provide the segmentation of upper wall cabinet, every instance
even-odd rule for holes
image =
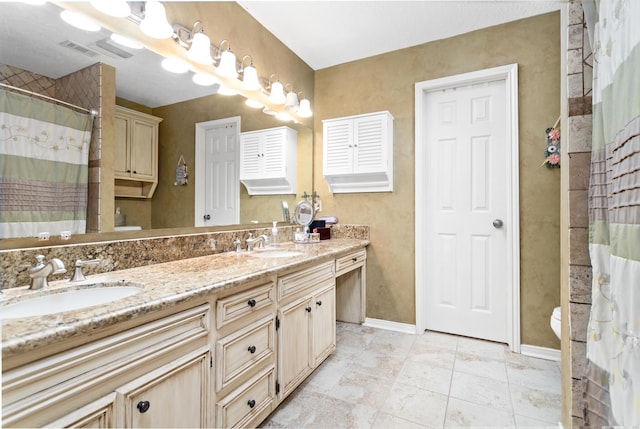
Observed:
[[[240,133],[240,181],[246,186],[249,195],[296,194],[297,174],[297,131],[285,126],[276,128]]]
[[[158,182],[158,127],[163,119],[116,105],[115,120],[115,197],[126,197],[151,198]]]
[[[333,119],[323,120],[323,174],[329,186],[329,190],[334,193],[381,192],[393,192],[393,118],[388,111],[380,112]]]

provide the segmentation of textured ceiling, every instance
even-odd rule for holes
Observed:
[[[240,5],[315,70],[404,48],[511,21],[558,10],[566,1],[521,0],[463,1],[424,1],[238,1]]]

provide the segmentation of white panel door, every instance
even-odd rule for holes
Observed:
[[[237,132],[233,124],[221,127],[206,130],[205,162],[206,166],[205,178],[207,191],[205,195],[205,215],[210,215],[210,219],[205,220],[206,225],[227,225],[237,223],[236,216],[238,198],[236,182],[238,176],[236,158],[238,149]]]
[[[196,160],[195,182],[196,187],[195,198],[195,226],[207,226],[237,224],[239,220],[240,203],[239,198],[239,162],[240,158],[239,137],[239,117],[209,121],[196,124]]]
[[[507,213],[507,188],[506,184],[508,164],[505,150],[507,142],[505,80],[426,93],[426,127],[428,160],[427,187],[431,202],[428,206],[430,224],[425,265],[429,265],[425,322],[427,329],[501,342],[508,341],[508,274],[505,268],[507,241],[505,220]]]

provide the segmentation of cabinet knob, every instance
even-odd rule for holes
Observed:
[[[150,402],[148,401],[140,401],[136,406],[140,413],[143,413],[147,412],[150,407]]]
[[[131,170],[128,170],[125,172],[130,173],[131,173]]]
[[[321,306],[322,305],[322,301],[321,300],[317,300],[319,301],[316,301],[316,305]]]
[[[256,352],[256,346],[252,346],[254,345],[248,347],[248,351],[252,354]]]
[[[356,262],[357,261],[357,257],[353,257],[352,260],[354,262]]]
[[[305,310],[310,313],[312,311],[311,307],[306,307]]]
[[[211,219],[211,216],[208,214],[207,214],[203,216],[204,220],[207,221]]]
[[[134,170],[133,173],[136,174],[137,174],[137,171]]]
[[[256,303],[256,300],[255,299],[251,299],[246,303],[251,307],[255,307]]]
[[[252,399],[247,402],[247,404],[250,408],[254,408],[256,403],[255,400]]]

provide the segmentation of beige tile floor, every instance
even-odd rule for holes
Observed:
[[[506,345],[439,333],[429,332],[422,335],[412,335],[338,322],[337,335],[337,350],[262,423],[262,428],[357,428],[390,429],[472,427],[559,427],[561,398],[559,362],[538,359],[511,353]]]

